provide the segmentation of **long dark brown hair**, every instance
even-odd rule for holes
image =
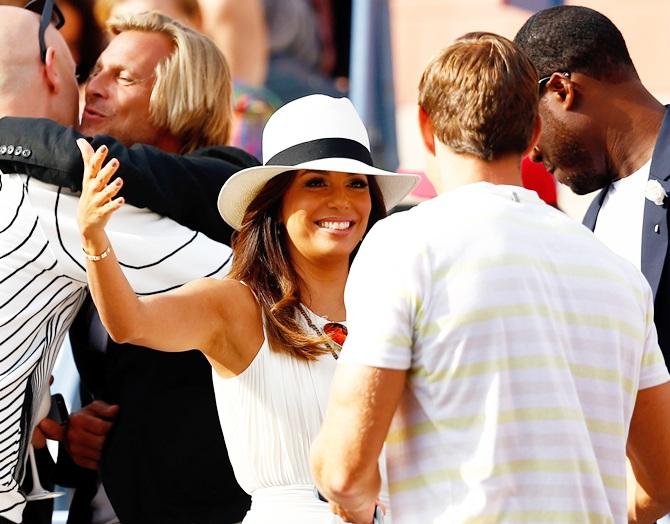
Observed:
[[[266,331],[271,347],[281,351],[286,351],[299,358],[311,360],[328,351],[322,338],[305,334],[298,318],[300,301],[299,291],[301,279],[293,267],[288,253],[286,229],[280,220],[283,197],[296,175],[297,171],[290,171],[277,176],[270,180],[248,206],[240,228],[233,236],[232,245],[234,256],[229,278],[245,282],[253,291],[260,304],[266,324]],[[367,176],[372,205],[366,232],[379,220],[386,216],[383,196],[374,176]],[[350,256],[351,263],[358,248]]]

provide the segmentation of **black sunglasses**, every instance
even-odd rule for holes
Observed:
[[[59,7],[54,2],[54,0],[32,0],[23,7],[40,15],[40,21],[38,37],[40,48],[40,56],[42,63],[45,63],[47,47],[45,41],[45,32],[50,23],[53,23],[56,29],[60,29],[64,25],[65,21],[63,14]]]
[[[551,75],[543,77],[538,80],[538,86],[540,94],[541,96],[542,94],[543,89],[550,80],[552,77],[554,73],[551,74]],[[556,71],[560,74],[566,78],[570,78],[572,74],[568,71]]]

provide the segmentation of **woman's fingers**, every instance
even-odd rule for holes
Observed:
[[[76,140],[76,142],[81,154],[85,169],[85,174],[91,158],[94,152],[93,148],[87,140],[81,138]]]
[[[113,199],[121,189],[123,182],[121,178],[117,178],[112,182],[101,189],[93,198],[93,202],[96,206],[100,207],[104,205]]]
[[[119,209],[125,202],[123,197],[119,197],[113,200],[112,200],[100,208],[100,212],[103,217],[107,217]]]
[[[90,161],[91,168],[96,178],[100,178],[102,164],[106,157],[108,152],[108,148],[106,146],[102,145],[95,151]]]
[[[97,225],[104,227],[113,213],[117,211],[125,202],[123,197],[116,198],[89,208],[86,213],[85,224],[93,226]]]
[[[124,205],[125,201],[126,200],[122,197],[118,197],[110,202],[108,206],[112,212],[117,210]]]
[[[116,197],[123,184],[122,180],[117,178],[109,184],[110,179],[116,172],[119,166],[118,160],[112,158],[103,168],[103,164],[108,154],[108,148],[104,145],[94,151],[91,145],[85,139],[78,139],[77,143],[84,162],[84,174],[82,182],[82,191],[78,208],[78,221],[82,232],[89,233],[104,227],[111,215],[124,204],[124,198]]]
[[[113,158],[101,169],[100,169],[96,178],[98,179],[101,186],[108,184],[109,179],[115,174],[119,166],[119,163],[117,159]]]
[[[102,164],[108,153],[108,148],[103,145],[95,151],[87,141],[83,139],[78,139],[77,144],[81,152],[85,167],[83,181],[83,192],[91,191],[97,193],[104,191],[110,179],[116,172],[119,166],[118,160],[113,158],[103,167]]]
[[[78,139],[76,142],[81,154],[84,165],[83,184],[84,188],[88,185],[88,181],[95,178],[97,176],[99,169],[99,159],[102,154],[106,155],[107,150],[106,146],[102,146],[96,151],[94,151],[91,145],[84,139]]]
[[[102,165],[108,153],[108,149],[104,144],[94,151],[91,145],[84,139],[78,139],[76,142],[80,150],[84,164],[84,183],[89,179],[98,179],[98,187],[103,186],[114,173],[118,167],[118,161],[114,158],[102,169]]]

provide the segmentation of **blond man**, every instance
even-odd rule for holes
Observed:
[[[409,212],[391,217],[372,229],[354,261],[346,291],[349,337],[342,352],[321,434],[313,447],[312,464],[318,487],[347,522],[369,523],[380,483],[376,460],[386,438],[392,511],[394,524],[489,522],[626,522],[626,447],[654,474],[642,423],[657,415],[659,431],[670,419],[670,382],[656,338],[649,286],[637,270],[611,253],[586,230],[521,187],[520,162],[536,142],[541,125],[537,112],[538,78],[533,64],[509,41],[494,34],[476,33],[460,38],[429,64],[420,82],[419,118],[424,144],[439,168],[433,180],[441,195]],[[652,452],[670,456],[667,439]]]
[[[230,72],[224,57],[209,38],[157,12],[115,17],[107,25],[114,38],[100,56],[87,83],[85,95],[86,104],[82,113],[81,132],[88,135],[107,133],[127,145],[138,143],[153,145],[165,151],[185,154],[204,146],[226,144],[229,138],[232,114],[231,97],[232,86]]]

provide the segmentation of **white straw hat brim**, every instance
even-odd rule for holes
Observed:
[[[245,169],[231,176],[225,183],[218,196],[218,208],[221,215],[226,222],[236,230],[240,229],[244,215],[249,205],[269,180],[284,172],[307,169],[342,172],[375,176],[383,196],[387,211],[396,206],[419,182],[420,176],[411,174],[400,174],[375,168],[363,162],[348,158],[334,158],[330,157],[311,161],[295,165],[269,166],[259,166]]]

